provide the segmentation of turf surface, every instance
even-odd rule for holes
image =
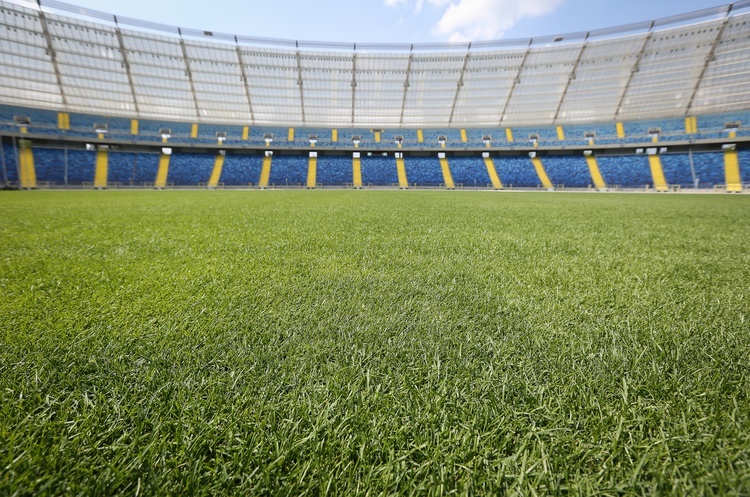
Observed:
[[[0,494],[276,494],[280,495],[437,494],[750,494],[750,196],[361,191],[172,192],[6,192],[0,195]]]

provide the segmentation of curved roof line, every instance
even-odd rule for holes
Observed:
[[[97,10],[84,8],[57,0],[35,0],[40,9],[53,9],[119,25],[125,25],[180,36],[254,46],[277,46],[297,49],[301,48],[349,51],[392,51],[401,52],[445,50],[465,51],[470,50],[520,47],[541,44],[572,42],[647,32],[655,28],[688,24],[695,22],[729,16],[750,8],[750,0],[741,0],[736,2],[661,18],[588,31],[548,35],[530,38],[502,39],[470,42],[418,43],[352,43],[321,41],[295,40],[238,35],[188,28],[184,28],[127,17],[118,16]]]

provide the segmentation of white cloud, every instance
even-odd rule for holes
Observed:
[[[551,13],[565,0],[459,0],[458,3],[451,3],[434,29],[435,34],[447,37],[449,41],[472,41],[494,39],[501,37],[503,33],[510,29],[520,20],[526,17],[534,17]]]

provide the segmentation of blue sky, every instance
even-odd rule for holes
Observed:
[[[253,36],[322,41],[414,43],[479,40],[503,38],[523,38],[588,30],[646,20],[727,4],[728,1],[704,0],[355,0],[326,0],[317,2],[310,0],[109,0],[66,0],[77,5],[119,15],[190,28]],[[28,0],[13,0],[20,4]]]

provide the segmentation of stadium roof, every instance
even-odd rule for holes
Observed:
[[[280,126],[337,127],[478,127],[566,124],[695,115],[750,108],[750,0],[662,19],[595,31],[527,39],[458,44],[372,44],[362,45],[255,38],[184,29],[102,13],[51,0],[39,0],[37,9],[0,0],[0,103],[85,113],[150,119]],[[72,18],[57,12],[75,13]]]

